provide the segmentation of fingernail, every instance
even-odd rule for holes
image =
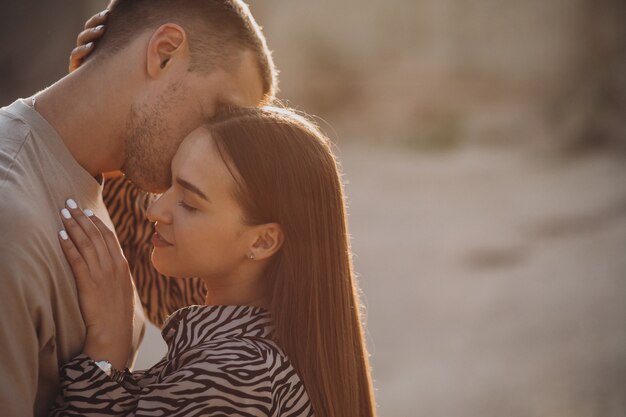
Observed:
[[[59,233],[60,237],[64,240],[67,240],[68,239],[68,235],[66,231],[65,230],[61,230]]]
[[[93,216],[94,214],[94,212],[93,211],[89,209],[85,209],[84,212],[85,215],[89,217]]]
[[[90,42],[86,44],[85,47],[88,48],[92,48],[94,44],[93,42]]]
[[[104,25],[99,25],[94,28],[95,31],[99,31],[103,29],[104,27]]]
[[[66,202],[67,206],[71,209],[76,209],[77,207],[77,203],[72,199],[68,199]]]
[[[61,210],[61,212],[62,216],[66,219],[71,219],[71,215],[69,211],[65,208]]]
[[[109,12],[108,8],[107,10],[104,10],[98,14],[102,17],[108,14]]]

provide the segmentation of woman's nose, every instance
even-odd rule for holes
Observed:
[[[167,190],[166,192],[158,197],[148,208],[146,214],[147,217],[150,222],[158,222],[164,224],[170,224],[172,220],[171,214],[172,212],[170,205],[168,202],[169,198]]]

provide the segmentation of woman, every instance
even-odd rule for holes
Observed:
[[[359,313],[357,292],[351,267],[341,182],[328,140],[307,121],[291,112],[273,108],[234,110],[195,130],[184,140],[172,163],[172,186],[147,210],[148,219],[155,223],[153,265],[162,275],[201,278],[206,286],[206,305],[186,307],[174,313],[164,325],[163,335],[169,349],[166,357],[149,370],[132,374],[121,370],[129,355],[132,320],[132,283],[128,267],[114,235],[88,209],[84,212],[71,200],[61,214],[66,229],[60,233],[60,242],[75,275],[81,307],[88,331],[83,353],[61,368],[61,391],[51,415],[179,415],[374,416],[374,410],[370,376]]]

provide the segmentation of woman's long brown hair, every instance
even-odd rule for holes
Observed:
[[[358,292],[352,268],[342,183],[330,142],[312,123],[290,111],[267,107],[260,109],[237,109],[217,117],[208,128],[223,158],[239,185],[236,193],[250,224],[279,223],[285,236],[284,244],[268,265],[266,274],[271,290],[270,310],[274,321],[276,342],[285,351],[306,387],[316,417],[373,417],[376,413],[367,352],[365,345]]]

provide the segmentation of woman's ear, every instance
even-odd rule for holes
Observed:
[[[185,31],[181,26],[171,23],[166,23],[158,28],[153,34],[148,43],[147,56],[147,65],[146,69],[150,77],[154,79],[158,78],[164,70],[166,70],[174,58],[182,56],[187,50],[187,40]]]
[[[267,223],[255,227],[256,231],[255,235],[256,238],[250,247],[249,250],[252,255],[250,259],[258,260],[267,259],[274,255],[281,247],[284,241],[284,235],[281,226],[277,223]]]

